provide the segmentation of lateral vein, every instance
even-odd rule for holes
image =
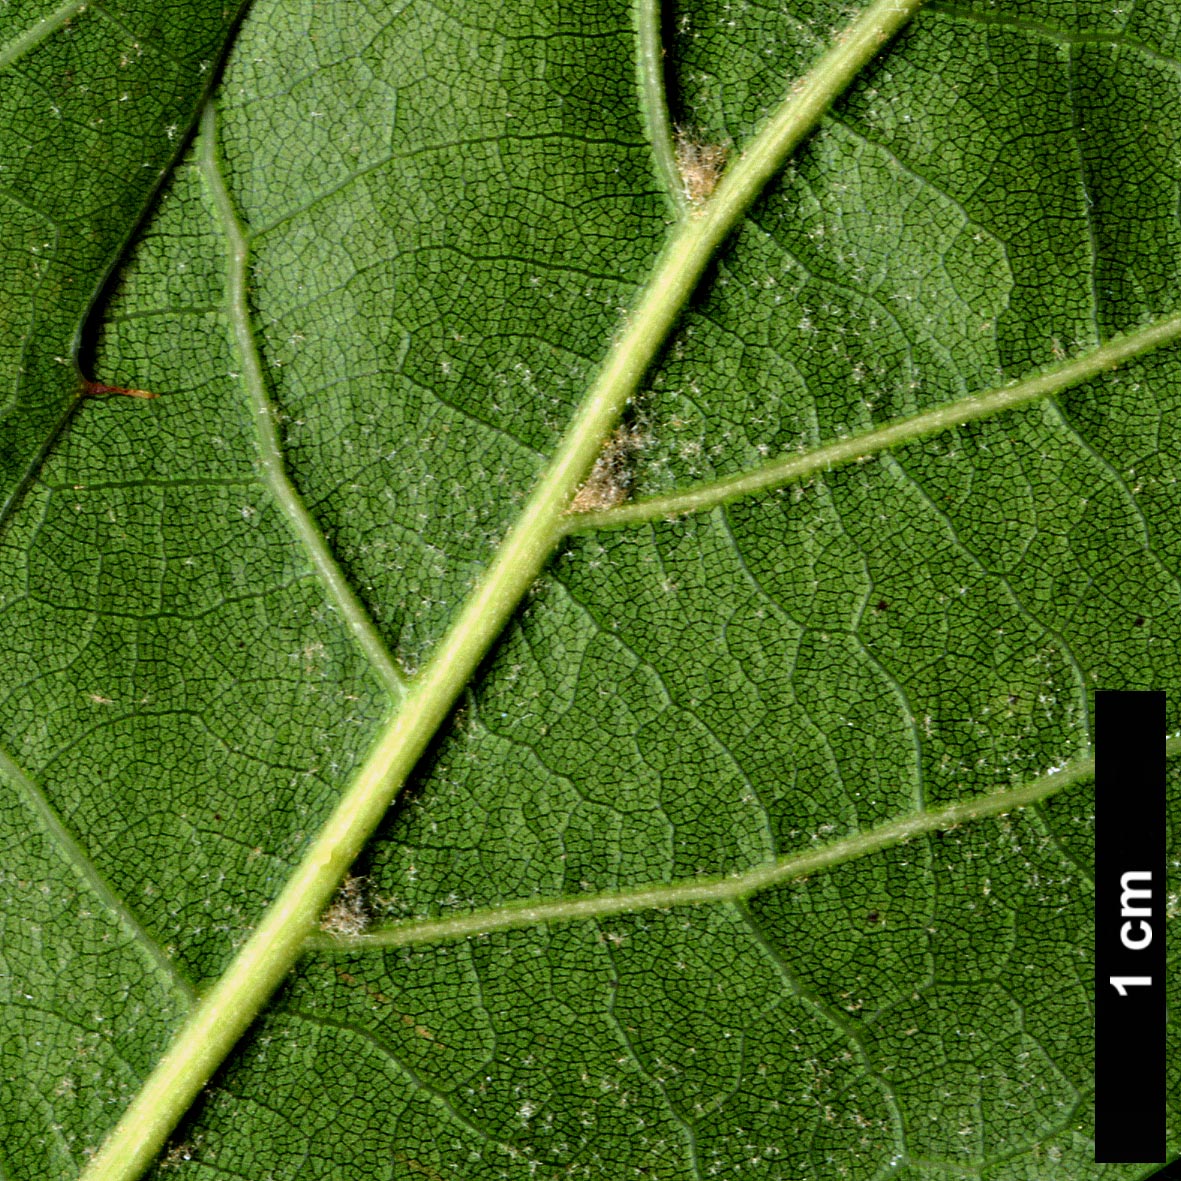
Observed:
[[[316,933],[306,942],[307,951],[356,952],[456,940],[507,929],[518,929],[551,922],[585,920],[644,910],[742,900],[767,889],[823,871],[929,833],[1022,808],[1041,801],[1094,775],[1094,758],[1088,752],[1061,768],[1018,787],[982,796],[939,809],[917,812],[803,853],[786,854],[774,861],[733,875],[690,879],[663,884],[536,902],[511,902],[448,918],[404,921],[353,936]],[[1170,754],[1181,753],[1181,738],[1169,741]]]
[[[0,748],[0,770],[16,787],[39,819],[46,833],[62,853],[85,887],[99,899],[102,904],[145,953],[160,973],[185,1000],[190,1007],[198,1000],[198,994],[193,984],[144,926],[122,898],[111,887],[74,834],[70,832],[38,785],[11,757],[4,748]]]
[[[661,0],[636,0],[635,15],[637,26],[637,64],[641,109],[658,176],[665,195],[678,215],[684,215],[689,208],[675,154],[665,81],[664,52],[661,35]]]
[[[90,5],[89,0],[68,0],[32,26],[0,47],[0,70],[7,68],[68,23],[72,19],[86,10]]]
[[[198,167],[210,191],[227,248],[227,300],[234,337],[242,369],[242,385],[252,409],[262,478],[306,551],[317,574],[374,670],[395,701],[406,692],[406,681],[369,614],[342,571],[323,533],[288,476],[278,433],[276,411],[269,394],[256,341],[248,296],[249,239],[223,180],[217,156],[216,110],[211,99],[206,105],[201,118]]]
[[[563,523],[563,533],[570,534],[641,524],[703,511],[738,498],[774,489],[848,463],[863,460],[888,449],[1029,404],[1054,395],[1181,338],[1181,313],[1114,339],[1099,348],[1026,379],[975,394],[884,426],[789,456],[782,457],[750,471],[692,487],[680,493],[644,498],[609,509],[568,515]]]

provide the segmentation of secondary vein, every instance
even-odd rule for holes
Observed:
[[[141,949],[157,970],[184,999],[189,1007],[196,1002],[198,993],[192,983],[144,926],[122,898],[113,890],[76,837],[68,829],[35,781],[0,747],[0,772],[14,784],[38,818],[45,832],[59,849],[86,889],[93,894]]]
[[[275,408],[270,397],[255,337],[248,296],[249,239],[224,182],[217,157],[216,109],[211,99],[202,113],[198,166],[212,196],[219,224],[227,244],[227,300],[232,328],[240,360],[242,384],[252,409],[262,477],[307,553],[316,572],[375,672],[396,701],[405,694],[406,681],[368,612],[348,582],[324,536],[287,474],[278,432]]]
[[[88,0],[69,0],[53,12],[34,24],[24,32],[0,47],[0,70],[7,68],[68,23],[71,19],[85,11],[89,5]]]
[[[562,530],[569,534],[644,523],[702,511],[739,498],[774,489],[850,462],[861,461],[885,450],[1044,399],[1093,378],[1139,356],[1181,339],[1181,313],[1114,339],[1099,348],[1026,379],[978,393],[919,414],[794,455],[778,458],[750,471],[696,486],[679,493],[644,498],[610,509],[566,516]]]
[[[1060,768],[1019,787],[981,796],[939,809],[917,812],[803,853],[790,854],[738,874],[693,879],[547,901],[506,903],[448,918],[402,921],[356,936],[313,935],[307,942],[307,950],[348,952],[383,949],[461,939],[500,930],[522,928],[550,922],[584,920],[643,910],[740,900],[777,885],[815,874],[929,833],[1032,805],[1094,775],[1094,759],[1088,752]],[[1181,753],[1181,739],[1169,742],[1170,754]]]
[[[657,172],[663,191],[678,215],[683,215],[688,206],[675,154],[665,81],[664,56],[661,34],[661,0],[636,0],[635,17],[637,24],[637,63],[641,109]]]

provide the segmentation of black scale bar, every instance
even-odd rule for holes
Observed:
[[[1098,691],[1095,696],[1096,768],[1096,857],[1095,902],[1096,933],[1095,1034],[1095,1160],[1104,1163],[1152,1163],[1165,1161],[1165,1025],[1166,1017],[1165,898],[1165,693],[1153,691]]]

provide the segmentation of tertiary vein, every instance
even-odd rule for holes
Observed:
[[[534,899],[504,903],[444,918],[398,921],[355,935],[314,934],[307,942],[308,950],[353,952],[449,941],[501,930],[522,928],[547,923],[594,919],[622,913],[740,900],[777,885],[814,874],[928,834],[1035,804],[1093,776],[1095,759],[1088,751],[1064,766],[1019,786],[969,799],[941,808],[914,812],[867,830],[730,875],[688,879],[539,901]],[[1181,754],[1181,737],[1167,743],[1170,756]]]
[[[943,432],[966,423],[994,416],[1050,397],[1181,338],[1181,313],[1115,338],[1100,347],[1068,361],[1050,366],[1033,376],[983,391],[885,425],[788,456],[781,456],[757,468],[666,495],[646,497],[607,510],[568,514],[563,527],[567,534],[645,523],[708,510],[714,506],[804,480],[847,463],[864,461],[884,451]]]
[[[664,343],[715,252],[829,105],[921,5],[922,0],[875,0],[838,37],[814,69],[798,83],[722,178],[712,198],[686,211],[673,228],[651,276],[521,514],[433,654],[384,725],[366,759],[292,875],[221,978],[207,992],[84,1173],[81,1181],[131,1181],[147,1168],[179,1120],[293,966],[329,900],[478,667],[551,556],[563,532],[563,516],[622,411]],[[217,166],[212,111],[205,114],[202,168],[209,183],[230,248],[229,283],[235,334],[245,366],[244,383],[257,413],[261,462],[268,481],[309,549],[321,537],[286,476],[251,324],[246,293],[247,240]]]

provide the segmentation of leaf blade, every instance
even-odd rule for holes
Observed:
[[[797,493],[735,504],[704,519],[572,543],[528,600],[419,778],[417,799],[371,848],[370,901],[408,915],[689,881],[701,870],[736,873],[913,812],[925,798],[953,807],[1045,769],[1086,742],[1085,683],[1092,674],[1154,675],[1169,668],[1169,487],[1103,472],[1099,458],[1132,452],[1152,475],[1173,447],[1143,445],[1167,421],[1128,408],[1169,403],[1171,351],[1132,363],[1115,393],[1099,382],[1008,421],[983,422],[891,452],[872,473],[838,472]],[[310,959],[223,1076],[170,1160],[188,1167],[369,1177],[382,1169],[482,1177],[517,1167],[614,1175],[632,1165],[682,1177],[716,1167],[820,1173],[1007,1176],[1014,1168],[1086,1177],[1087,1062],[1077,1045],[1086,957],[1085,791],[1063,791],[1046,808],[860,858],[804,884],[769,889],[744,909],[722,903],[356,958]],[[223,890],[196,890],[180,860],[168,895],[180,913],[249,895],[218,941],[150,910],[161,930],[183,934],[177,954],[215,977],[374,728],[384,698],[370,677],[350,678],[345,633],[250,464],[255,431],[234,417],[235,361],[212,348],[192,367],[199,396],[157,410],[200,417],[200,451],[224,457],[184,485],[161,465],[190,445],[181,434],[115,433],[107,408],[90,409],[36,501],[60,560],[125,583],[101,601],[152,640],[156,668],[131,683],[185,709],[184,681],[206,684],[201,722],[222,740],[226,767],[211,771],[188,720],[167,731],[142,703],[134,719],[107,682],[91,688],[121,710],[113,726],[77,730],[82,763],[110,801],[125,774],[169,826],[181,812],[200,832],[192,853],[256,842],[269,873],[252,877],[227,854]],[[359,192],[384,181],[379,124],[366,176],[307,205],[310,226],[277,184],[263,221],[253,291],[262,356],[290,437],[305,434],[296,479],[336,543],[342,505],[354,505],[354,535],[408,520],[402,482],[384,511],[347,445],[389,448],[396,419],[321,415],[314,431],[298,421],[308,405],[375,372],[383,391],[429,388],[419,405],[451,403],[466,442],[523,421],[533,463],[548,449],[535,380],[518,391],[429,379],[423,331],[388,364],[360,348],[342,368],[323,344],[304,370],[328,379],[303,391],[290,379],[302,306],[344,312],[356,286],[280,294],[279,241],[303,242],[295,283],[319,282],[317,242],[343,255],[370,243],[370,276],[389,274]],[[695,369],[697,409],[742,426],[749,448],[707,435],[705,474],[739,471],[792,415],[789,360],[808,375],[813,443],[838,435],[857,402],[829,378],[842,367],[805,335],[782,288],[762,288],[783,358],[757,337],[761,302],[727,303],[771,257],[759,237],[768,228],[832,281],[841,261],[808,238],[838,208],[854,240],[860,193],[833,205],[835,185],[884,174],[890,156],[848,128],[848,104],[805,151],[792,197],[806,213],[813,194],[826,218],[785,226],[757,211],[685,328],[716,331],[709,351],[676,340],[661,377]],[[971,246],[951,201],[934,198],[902,169],[880,192],[899,194],[895,257],[927,244],[946,272],[887,270],[884,291],[910,296],[921,314],[897,315],[914,367],[874,370],[873,426],[1001,369],[1001,350],[960,313],[1001,306],[990,263],[1013,246],[995,232]],[[395,644],[436,634],[469,570],[486,561],[493,539],[479,553],[351,553],[344,562]],[[137,383],[162,334],[191,342],[229,325],[158,297],[179,221],[134,273],[144,295],[110,324],[120,380]],[[522,38],[510,12],[478,30],[433,8],[430,36],[456,36],[465,66],[562,94],[571,68],[545,73],[574,35]],[[382,66],[380,51],[350,55],[317,5],[282,63],[310,140],[332,161],[310,118],[339,116],[312,93],[299,53],[338,78]],[[104,740],[104,730],[135,739],[150,768],[191,743],[209,798],[169,800]],[[492,135],[510,192],[577,194],[542,149],[531,158]],[[240,195],[292,157],[273,149],[258,172],[242,133],[228,139],[226,181]],[[41,762],[32,725],[14,728],[48,794],[60,801],[78,759],[63,749]],[[405,629],[425,563],[447,566],[433,623]],[[160,674],[172,657],[152,611],[186,611],[183,679]],[[250,61],[279,49],[306,14],[291,7],[259,24]],[[98,440],[123,436],[114,481],[76,464]],[[239,565],[256,552],[280,558],[255,567],[261,608],[248,615]],[[475,462],[466,472],[473,498],[518,511]],[[639,449],[632,480],[660,491],[659,450]],[[129,873],[110,845],[121,819],[96,816],[97,854]],[[301,720],[318,699],[344,730],[322,739]],[[1098,541],[1074,495],[1095,491],[1108,540]],[[62,536],[97,536],[101,561],[86,567]],[[62,528],[92,494],[114,518]],[[239,781],[273,808],[226,813]],[[1021,1030],[1002,981],[1007,965],[1035,1033]],[[264,125],[265,87],[245,100],[235,119]],[[1106,555],[1132,560],[1133,577],[1117,597]],[[256,548],[221,526],[249,507]],[[141,809],[131,848],[156,872]],[[216,564],[160,527],[224,548]],[[365,46],[379,9],[349,9]],[[922,1079],[935,1078],[956,1127],[924,1095]],[[337,452],[322,474],[306,462],[311,433],[322,456]],[[890,384],[898,371],[929,378],[921,392]],[[586,279],[611,275],[601,258],[578,259]],[[626,173],[616,192],[656,196]],[[637,119],[618,137],[638,159]],[[419,470],[456,476],[433,452]],[[169,304],[155,334],[134,331]],[[889,62],[911,68],[911,38]],[[489,224],[505,217],[491,186]],[[736,414],[726,384],[749,395]],[[284,781],[307,775],[307,798]],[[242,600],[217,599],[221,580]],[[380,571],[393,554],[407,571]]]
[[[267,913],[215,985],[208,991],[83,1175],[96,1181],[138,1177],[163,1146],[169,1134],[297,960],[310,930],[481,662],[553,552],[561,518],[591,466],[603,438],[635,390],[715,250],[788,153],[855,74],[914,11],[920,1],[879,0],[852,22],[843,39],[785,101],[700,216],[685,217],[672,237],[628,325],[611,351],[513,526],[400,707],[377,736],[372,751]],[[224,230],[238,255],[236,323],[244,358],[251,359],[253,346],[241,296],[245,243],[226,190],[213,181]],[[263,466],[279,464],[276,438],[262,434]],[[208,178],[214,158],[211,137],[202,156]],[[255,359],[250,387],[262,391],[262,374]]]
[[[5,275],[0,364],[8,394],[1,419],[5,442],[0,450],[0,518],[7,515],[82,391],[83,381],[76,368],[82,327],[91,306],[187,134],[238,16],[234,5],[211,6],[185,0],[162,19],[152,5],[65,3],[37,19],[40,3],[8,15],[0,29],[0,73],[4,132],[0,139],[0,179],[8,212],[2,241]]]

